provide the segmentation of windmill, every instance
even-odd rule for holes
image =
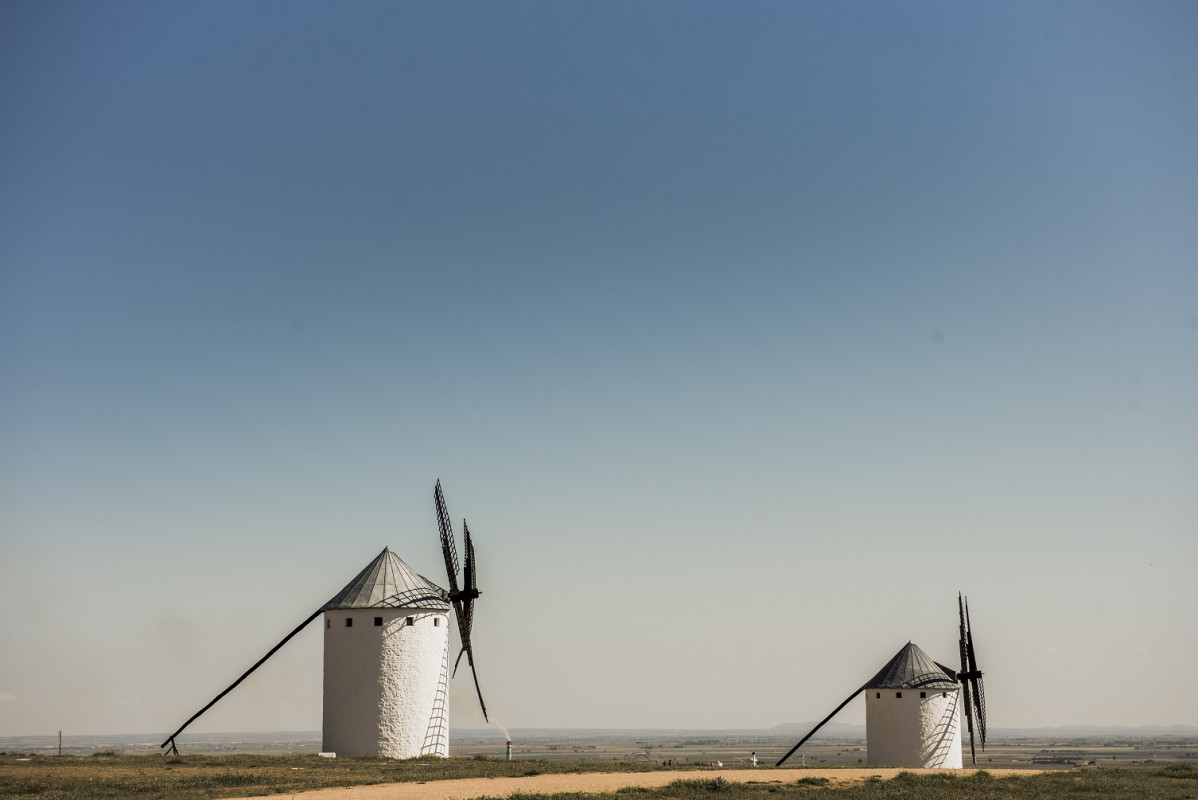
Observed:
[[[433,493],[451,590],[447,591],[416,572],[387,547],[338,593],[314,612],[222,692],[192,716],[159,746],[177,754],[176,739],[188,726],[241,683],[318,616],[325,616],[323,698],[323,751],[341,754],[406,758],[424,755],[448,756],[449,610],[455,609],[463,651],[469,662],[485,719],[486,710],[474,665],[470,635],[474,602],[478,597],[474,548],[467,529],[464,541],[466,556],[463,590],[458,588],[456,551],[439,480]]]
[[[959,594],[960,672],[934,661],[910,641],[868,681],[851,694],[776,763],[779,767],[809,739],[860,693],[866,692],[867,761],[873,766],[961,768],[963,741],[960,720],[963,703],[970,736],[971,761],[976,764],[974,738],[975,720],[984,752],[986,735],[985,706],[981,672],[977,667],[966,600]]]

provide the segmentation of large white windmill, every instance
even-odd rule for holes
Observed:
[[[459,564],[449,515],[438,480],[434,498],[450,590],[446,591],[415,571],[387,547],[348,584],[161,744],[177,753],[175,740],[186,727],[220,700],[318,616],[324,616],[323,751],[347,756],[414,757],[425,755],[448,756],[449,609],[454,609],[462,647],[454,666],[454,673],[464,654],[470,666],[483,715],[487,716],[474,664],[471,637],[474,601],[478,598],[474,551],[468,528],[463,521],[465,559],[462,574],[464,586],[458,584]]]
[[[958,769],[962,767],[962,741],[960,687],[953,671],[936,663],[918,645],[908,642],[864,687],[866,698],[867,762],[871,766],[884,766]]]
[[[447,711],[449,623],[450,604],[444,591],[416,572],[387,548],[324,607],[323,750],[345,756],[374,756],[406,758],[422,755],[448,756],[448,715]]]
[[[868,681],[856,690],[777,762],[778,767],[861,692],[866,693],[867,762],[871,766],[927,768],[962,768],[963,733],[960,720],[964,717],[968,725],[972,762],[976,763],[974,744],[975,719],[984,751],[986,738],[986,714],[981,672],[977,666],[966,601],[959,595],[961,671],[957,671],[936,662],[910,641]]]

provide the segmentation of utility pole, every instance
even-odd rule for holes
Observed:
[[[62,754],[62,732],[60,729],[58,732],[58,755],[61,756]]]

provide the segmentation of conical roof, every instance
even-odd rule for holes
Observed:
[[[361,608],[429,608],[448,610],[450,606],[447,592],[413,570],[388,547],[322,608],[323,610]]]
[[[866,689],[939,688],[955,688],[957,684],[954,671],[935,662],[921,649],[909,641],[866,685]]]

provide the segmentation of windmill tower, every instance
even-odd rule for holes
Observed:
[[[866,693],[867,762],[871,766],[930,768],[961,768],[963,747],[962,716],[966,719],[970,738],[971,762],[976,763],[974,744],[975,719],[984,751],[986,738],[986,714],[981,672],[976,662],[967,604],[959,593],[961,671],[957,672],[934,661],[919,647],[910,641],[868,681],[849,696],[776,763],[780,766],[820,729],[860,693]]]
[[[962,767],[962,742],[960,688],[953,671],[935,663],[918,645],[908,642],[864,687],[866,697],[867,763],[872,766],[958,769]]]
[[[450,603],[444,590],[414,571],[388,547],[324,607],[323,750],[345,756],[408,758],[424,755],[448,756],[448,716],[447,705]]]
[[[449,610],[454,610],[461,646],[453,673],[465,655],[470,666],[483,715],[488,718],[475,668],[471,639],[474,601],[481,595],[476,584],[474,546],[463,520],[465,556],[462,589],[458,582],[459,565],[453,533],[439,480],[433,493],[450,591],[446,591],[415,571],[387,547],[341,591],[313,613],[235,681],[169,736],[161,745],[177,753],[175,740],[188,726],[244,680],[317,617],[324,616],[324,709],[323,750],[341,755],[409,758],[424,755],[448,756]]]

